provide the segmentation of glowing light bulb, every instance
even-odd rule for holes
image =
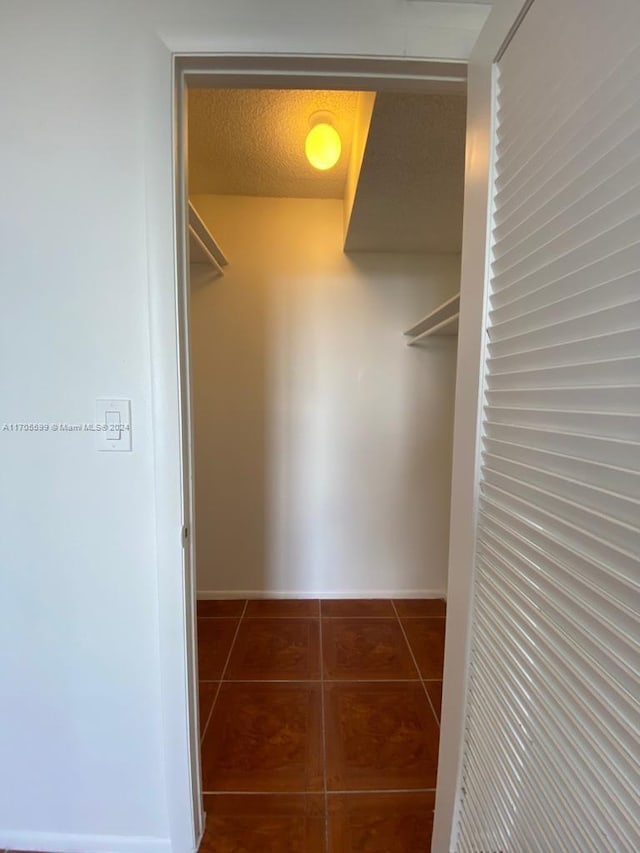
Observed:
[[[339,160],[341,153],[341,140],[339,134],[333,126],[325,122],[319,122],[312,127],[307,136],[305,143],[305,153],[311,165],[318,170],[327,170],[332,168]]]

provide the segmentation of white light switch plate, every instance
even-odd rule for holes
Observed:
[[[97,399],[96,404],[96,421],[95,428],[96,448],[101,451],[130,451],[132,446],[131,423],[131,400],[115,399]]]

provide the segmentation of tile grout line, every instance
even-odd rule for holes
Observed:
[[[324,615],[320,616],[299,614],[301,615],[275,615],[274,614],[253,616],[249,615],[244,616],[245,620],[297,620],[302,621],[310,619],[337,620],[394,620],[397,614],[386,615],[342,615],[338,616]],[[236,614],[235,616],[198,616],[197,620],[231,620],[241,618]],[[447,616],[424,616],[407,615],[400,617],[409,620],[416,620],[428,618],[434,620],[445,620]]]
[[[316,620],[320,618],[319,616],[306,613],[301,614],[288,615],[278,614],[270,614],[248,615],[244,618],[248,620],[296,620],[301,621]]]
[[[325,620],[394,620],[399,615],[398,614],[384,615],[377,615],[357,616],[353,615],[333,616],[323,616],[324,621]],[[447,617],[431,616],[403,616],[402,618],[409,620],[430,619],[438,619],[443,620]]]
[[[438,727],[440,730],[440,721],[436,712],[435,707],[426,686],[425,680],[422,680],[423,687],[425,691],[429,704],[434,715],[435,720]]]
[[[223,790],[221,791],[203,791],[203,795],[210,796],[263,796],[267,797],[280,796],[288,796],[317,797],[322,795],[322,791],[306,791],[302,792],[298,791],[247,791],[243,790],[237,791],[232,790],[230,791]],[[348,789],[331,791],[331,795],[364,795],[397,794],[435,793],[437,788],[410,788],[406,789],[398,788],[396,789]]]
[[[430,697],[428,692],[414,653],[399,615],[394,601],[391,599],[391,603],[406,643],[408,647],[414,664],[420,677],[420,682],[422,686],[429,706],[432,712],[438,728],[440,728],[440,724]]]
[[[242,617],[242,612],[239,614],[222,616],[218,615],[214,616],[197,616],[197,621],[234,621]]]
[[[321,599],[318,599],[319,635],[320,675],[321,705],[322,756],[323,764],[324,811],[325,849],[325,853],[329,853],[329,825],[328,802],[327,777],[326,723],[324,685],[324,665],[323,642],[322,617],[322,608]]]
[[[225,683],[269,684],[318,684],[322,683],[326,684],[373,683],[414,683],[422,681],[429,681],[438,682],[442,679],[423,679],[419,677],[402,679],[378,678],[374,677],[360,678],[350,678],[303,679],[299,678],[293,679],[225,679]],[[203,679],[198,683],[217,683],[218,679]]]
[[[248,600],[245,600],[244,607],[239,619],[224,666],[219,679],[218,685],[206,723],[201,735],[200,744],[203,744],[214,710],[223,682],[235,644],[248,604]]]
[[[389,615],[381,616],[356,616],[352,615],[332,616],[322,616],[322,622],[356,622],[360,621],[373,622],[382,622],[386,621],[389,622],[394,620],[393,614]]]

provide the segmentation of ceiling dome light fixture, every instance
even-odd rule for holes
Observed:
[[[305,152],[308,160],[313,167],[321,171],[325,171],[335,166],[341,156],[341,139],[333,124],[333,116],[326,112],[315,112],[310,119],[311,129],[307,135],[305,143]]]

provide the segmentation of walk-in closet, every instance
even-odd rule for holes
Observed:
[[[354,831],[382,839],[380,850],[428,851],[435,794],[446,604],[452,436],[459,294],[466,105],[464,92],[374,92],[193,88],[188,99],[188,165],[190,281],[190,348],[195,470],[195,524],[202,777],[207,826],[203,848],[256,849],[266,836],[291,851],[375,849],[349,846]],[[309,141],[320,126],[334,148],[318,168]]]

